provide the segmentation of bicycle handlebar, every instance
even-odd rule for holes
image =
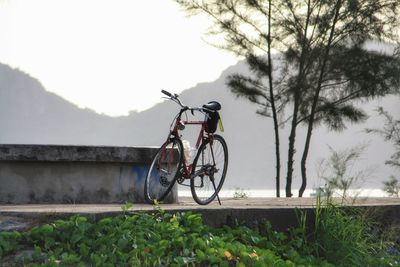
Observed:
[[[172,97],[172,94],[167,91],[163,90],[161,90],[161,92],[169,97]]]
[[[179,96],[177,94],[173,94],[165,90],[161,90],[161,92],[170,98],[170,99],[178,104],[183,108],[188,109],[189,107],[183,104],[179,98]]]
[[[192,113],[193,115],[193,111],[198,111],[203,113],[204,111],[213,112],[215,111],[213,110],[211,110],[204,107],[198,107],[192,108],[183,104],[179,98],[180,97],[176,94],[172,94],[169,92],[165,90],[161,90],[161,92],[167,96],[173,101],[180,105],[185,111],[188,110],[190,110]]]

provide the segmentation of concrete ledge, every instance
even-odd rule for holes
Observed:
[[[113,162],[138,164],[145,163],[149,164],[159,148],[153,147],[121,147],[99,146],[79,146],[45,145],[24,145],[4,144],[0,146],[0,161],[43,161],[58,162],[62,161],[73,162]]]
[[[127,201],[141,204],[145,201],[143,193],[145,177],[151,161],[158,149],[153,147],[127,147],[83,146],[35,145],[0,145],[0,204],[22,204],[45,203],[56,204],[67,203],[71,204],[84,203],[123,203]],[[169,203],[177,202],[177,191],[176,186],[165,201]]]
[[[299,211],[304,211],[307,215],[307,227],[311,228],[314,227],[315,204],[315,199],[310,198],[298,199],[287,199],[283,198],[279,199],[271,198],[235,200],[233,199],[222,199],[222,207],[214,202],[206,206],[200,206],[195,203],[189,198],[183,198],[179,204],[162,204],[160,207],[167,212],[171,213],[191,211],[202,214],[203,220],[206,224],[215,227],[220,227],[224,225],[234,226],[238,223],[253,227],[257,227],[258,223],[263,219],[269,220],[275,230],[284,231],[291,227],[297,227]],[[108,216],[114,216],[123,213],[121,205],[111,204],[104,205],[0,205],[0,230],[12,226],[18,229],[18,222],[21,222],[22,226],[28,228],[33,224],[40,222],[54,220],[58,218],[67,218],[75,214],[79,214],[89,218],[95,220]],[[360,199],[356,203],[348,205],[361,210],[363,214],[368,214],[370,219],[383,225],[398,225],[400,222],[400,199],[396,198],[373,198],[371,199]],[[155,212],[153,205],[135,204],[130,212]]]

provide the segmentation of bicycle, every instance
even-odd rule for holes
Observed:
[[[214,134],[218,126],[223,130],[223,128],[219,113],[221,106],[218,102],[212,101],[200,107],[191,108],[182,103],[177,94],[172,94],[164,90],[160,91],[167,96],[166,98],[173,101],[178,104],[181,108],[179,112],[175,117],[171,124],[167,140],[162,145],[153,159],[145,179],[144,192],[145,199],[148,203],[152,203],[161,201],[166,197],[173,187],[176,182],[182,185],[190,186],[193,198],[199,205],[207,205],[216,198],[221,206],[221,201],[218,194],[221,189],[225,179],[228,165],[228,149],[224,138],[218,134]],[[200,125],[201,127],[195,147],[197,149],[197,153],[192,163],[188,162],[188,158],[185,154],[184,148],[179,131],[185,130],[186,125]],[[204,115],[204,120],[198,121],[189,121],[187,115],[188,110],[193,114],[198,111]],[[186,180],[190,180],[190,185],[184,184]],[[181,119],[183,114],[186,114],[186,120]]]

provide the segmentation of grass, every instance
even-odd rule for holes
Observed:
[[[308,240],[312,254],[325,259],[335,264],[335,266],[400,266],[400,246],[399,239],[394,237],[398,237],[400,233],[399,228],[395,230],[384,226],[386,222],[382,222],[382,218],[378,219],[380,211],[375,209],[365,209],[348,206],[339,206],[335,204],[327,197],[323,202],[321,198],[317,198],[317,205],[315,211],[315,221],[314,228],[309,234]]]
[[[376,255],[375,250],[374,238],[369,231],[371,226],[365,218],[353,208],[337,207],[329,201],[323,208],[319,200],[316,209],[313,249],[315,254],[326,259],[330,262],[334,262],[338,266],[368,266],[374,262],[374,258],[369,255]]]

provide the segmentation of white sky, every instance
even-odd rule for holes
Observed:
[[[237,59],[231,54],[208,45],[204,40],[209,21],[203,17],[188,18],[173,0],[40,0],[0,0],[0,62],[22,70],[41,81],[46,89],[59,95],[81,107],[87,107],[112,116],[125,115],[131,110],[142,110],[150,107],[161,98],[160,90],[165,89],[174,92],[179,92],[201,82],[215,80],[225,68],[236,63]]]

